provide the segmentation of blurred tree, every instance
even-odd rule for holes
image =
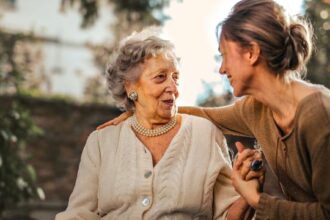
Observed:
[[[307,18],[308,16],[313,25],[316,37],[316,44],[315,42],[316,50],[307,66],[308,72],[307,78],[312,82],[325,85],[326,87],[330,88],[330,26],[330,0],[305,0],[304,5],[306,12]]]
[[[36,173],[34,169],[27,161],[30,155],[26,155],[25,146],[26,141],[37,134],[41,134],[41,130],[35,126],[28,112],[17,103],[19,102],[13,102],[9,108],[1,108],[0,111],[0,199],[0,219],[3,212],[8,206],[16,205],[18,203],[33,198],[44,198],[44,194],[41,188],[38,187],[36,183]]]
[[[21,94],[27,84],[24,78],[33,76],[34,68],[34,59],[28,47],[25,47],[24,41],[28,37],[20,34],[9,34],[0,29],[0,95],[2,95],[10,93],[14,99],[11,103],[1,103],[0,114],[0,205],[0,219],[5,208],[9,205],[14,205],[22,201],[35,197],[43,198],[43,194],[42,190],[36,186],[36,174],[32,166],[27,162],[29,156],[23,148],[27,140],[35,135],[40,134],[41,130],[36,127],[28,113],[20,104],[19,99],[15,99]]]
[[[39,90],[48,83],[49,80],[44,71],[43,66],[43,56],[39,40],[34,37],[33,34],[11,33],[5,30],[0,27],[0,82],[1,80],[0,89],[0,94],[8,93],[12,94],[16,93],[21,93],[28,90]]]
[[[106,83],[105,78],[100,74],[98,74],[89,78],[84,90],[84,98],[86,102],[104,104],[110,104],[114,102],[112,99],[109,99],[109,96],[106,89]]]
[[[110,104],[110,105],[114,103],[114,101],[111,96],[109,96],[107,88],[106,81],[104,75],[109,56],[112,50],[112,48],[109,44],[108,47],[100,47],[90,46],[89,48],[93,51],[94,57],[94,61],[95,65],[98,69],[98,72],[87,80],[84,90],[84,100],[87,102],[93,102],[103,104]]]
[[[117,18],[120,17],[117,22],[122,28],[123,24],[122,21],[126,21],[130,26],[135,23],[136,24],[140,23],[146,25],[156,24],[160,24],[168,18],[163,12],[163,7],[168,6],[171,0],[105,0],[110,5],[112,5]],[[62,0],[61,9],[63,11],[69,7],[78,7],[79,11],[83,18],[81,26],[85,28],[93,25],[98,17],[99,8],[103,0]]]

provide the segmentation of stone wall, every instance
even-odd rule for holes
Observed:
[[[41,209],[47,209],[47,203],[53,212],[63,209],[66,205],[69,196],[73,188],[75,181],[81,153],[88,135],[99,125],[121,113],[116,107],[89,104],[75,104],[70,102],[58,100],[51,100],[35,98],[22,97],[0,96],[0,108],[7,108],[14,98],[19,101],[22,105],[28,109],[37,126],[43,130],[44,134],[40,137],[36,138],[28,143],[26,149],[31,158],[30,162],[36,170],[38,175],[38,182],[45,192],[46,200],[41,202],[37,201],[28,205],[30,210]]]

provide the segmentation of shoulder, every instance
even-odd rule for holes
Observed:
[[[191,123],[203,125],[207,125],[209,126],[213,124],[208,120],[204,118],[192,115],[184,114],[179,114],[182,116],[183,120],[185,120]]]
[[[109,153],[109,151],[116,149],[120,138],[124,138],[125,140],[129,140],[130,136],[128,129],[128,124],[127,120],[117,125],[111,126],[106,127],[102,129],[93,131],[89,136],[86,143],[87,148],[90,148],[96,151],[97,150],[99,151],[101,155]]]
[[[308,146],[313,146],[317,147],[317,145],[323,141],[324,137],[328,137],[330,133],[330,90],[324,87],[320,90],[304,98],[298,107],[297,112],[296,118],[295,118],[298,132],[300,137],[306,142]]]
[[[314,113],[317,115],[317,122],[324,126],[323,128],[329,132],[330,130],[330,90],[324,87],[323,87],[321,91],[320,92],[316,94],[318,98],[313,99],[315,102],[315,104],[312,104],[316,110],[318,112]]]
[[[300,121],[307,121],[310,123],[314,122],[321,125],[321,124],[325,124],[330,128],[329,124],[330,120],[330,90],[324,87],[322,87],[319,91],[315,92],[308,96],[304,98],[298,106],[299,118]]]
[[[213,123],[208,120],[204,118],[199,117],[190,115],[182,114],[183,119],[186,124],[190,124],[190,131],[192,136],[191,139],[193,143],[197,146],[203,146],[203,152],[205,153],[208,149],[218,156],[223,155],[217,159],[222,160],[221,158],[225,158],[227,163],[230,159],[229,154],[225,138],[221,130],[216,127]]]
[[[99,130],[96,130],[91,134],[96,133],[95,135],[97,135],[98,139],[102,140],[105,139],[111,138],[118,137],[123,130],[125,130],[125,127],[127,127],[128,121],[129,119],[126,120],[122,122],[117,125],[114,125],[108,126]]]
[[[258,122],[264,121],[264,118],[260,118],[265,116],[268,114],[264,114],[267,110],[267,106],[266,106],[262,103],[253,97],[251,96],[244,96],[235,102],[235,110],[237,115],[239,115],[248,127],[252,127]]]
[[[258,112],[264,108],[265,106],[265,105],[253,97],[248,95],[240,98],[234,103],[237,111],[238,111],[242,114],[243,113],[253,113]]]
[[[201,133],[210,131],[215,129],[220,131],[212,122],[204,118],[196,116],[184,114],[182,114],[183,120],[191,124],[193,130],[194,129],[198,129]]]
[[[328,115],[328,118],[330,118],[330,90],[324,87],[323,87],[322,91],[320,93],[321,104],[324,108],[324,112],[325,110]]]
[[[221,130],[215,126],[212,122],[204,118],[199,117],[195,116],[182,114],[184,120],[186,120],[186,123],[189,123],[191,127],[191,133],[197,137],[200,137],[199,140],[208,139],[212,139],[217,141],[215,142],[223,143],[224,141],[224,136]]]

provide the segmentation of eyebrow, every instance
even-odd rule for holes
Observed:
[[[158,68],[154,70],[150,71],[148,75],[152,76],[166,70],[166,68],[162,67],[160,68]]]
[[[149,72],[149,76],[153,76],[159,73],[164,71],[168,71],[170,69],[165,67],[160,67],[162,68],[158,68],[151,72]],[[178,75],[180,74],[180,72],[178,68],[175,68],[175,71],[172,71]]]

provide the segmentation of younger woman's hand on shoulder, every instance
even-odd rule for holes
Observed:
[[[130,112],[125,112],[123,113],[117,117],[109,121],[104,123],[96,128],[98,129],[96,130],[99,130],[112,125],[116,125],[125,120],[133,114]]]

